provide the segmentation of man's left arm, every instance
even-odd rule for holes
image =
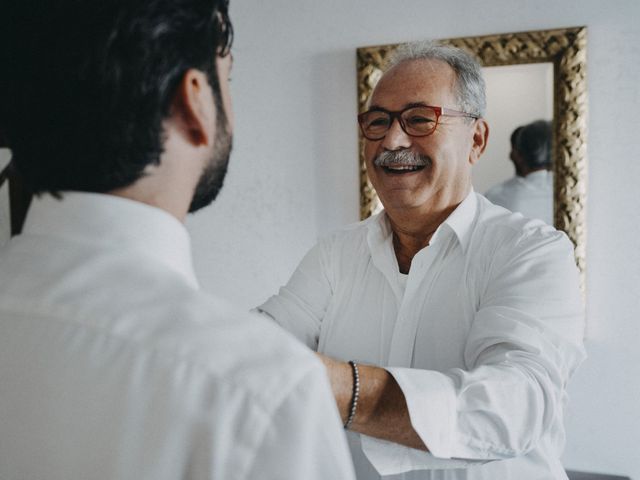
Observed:
[[[383,439],[421,450],[428,450],[412,426],[407,406],[403,392],[394,378],[386,369],[375,366],[359,364],[358,368],[360,384],[359,399],[357,403],[357,412],[350,426],[351,430],[374,437]],[[353,371],[351,365],[318,353],[326,368],[342,421],[346,423],[349,416],[353,393]]]

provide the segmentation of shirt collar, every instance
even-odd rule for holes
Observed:
[[[60,238],[87,243],[97,246],[134,250],[138,251],[182,275],[192,287],[198,287],[192,263],[190,237],[185,227],[180,221],[164,210],[135,201],[112,195],[80,192],[63,192],[61,200],[47,194],[33,199],[23,230],[24,234],[33,234]]]
[[[538,170],[540,171],[535,171],[528,174],[525,178],[525,180],[533,182],[544,182],[551,178],[552,178],[552,172],[547,170]]]
[[[449,227],[455,234],[462,248],[463,252],[465,252],[469,243],[471,228],[476,215],[478,199],[473,189],[472,188],[467,196],[450,215],[443,224]]]
[[[443,228],[449,228],[456,236],[462,248],[465,253],[469,242],[471,228],[476,215],[478,199],[472,188],[466,197],[441,225],[437,229],[432,238],[431,242],[435,242],[437,238],[441,236]],[[384,210],[373,218],[369,224],[369,243],[370,247],[379,246],[387,241],[392,233],[389,221]]]

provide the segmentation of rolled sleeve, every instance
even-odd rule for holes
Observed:
[[[451,469],[466,468],[483,464],[491,459],[473,459],[475,455],[469,455],[464,446],[454,445],[457,416],[455,409],[457,392],[454,380],[448,376],[437,372],[405,368],[387,368],[404,393],[408,408],[412,425],[425,445],[429,447],[429,452],[414,449],[390,442],[363,435],[361,441],[363,452],[380,475],[393,475],[415,470]]]
[[[438,372],[405,368],[388,368],[387,370],[391,373],[405,395],[412,425],[423,442],[434,456],[447,459],[452,457],[452,435],[456,428],[456,416],[455,407],[457,394],[453,379]],[[426,404],[429,408],[422,408]]]

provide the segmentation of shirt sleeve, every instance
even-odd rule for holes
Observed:
[[[271,296],[263,305],[254,310],[259,313],[265,314],[313,350],[317,351],[321,324],[333,292],[330,280],[328,239],[314,247],[308,252],[299,265],[286,285],[280,288],[278,295]]]
[[[345,480],[356,480],[345,434],[339,419],[339,415],[331,394],[329,383],[322,367],[318,366],[299,383],[278,408],[273,417],[269,427],[263,437],[248,474],[245,478],[249,480],[324,480],[328,479]]]
[[[414,451],[405,454],[406,461],[392,464],[389,457],[391,450],[383,448],[379,440],[363,437],[363,449],[368,458],[381,473],[388,474],[423,468],[447,468],[434,466],[434,457],[451,460],[451,465],[468,466],[492,460],[505,459],[525,454],[538,446],[543,436],[552,432],[546,438],[563,439],[563,408],[566,401],[566,385],[572,373],[585,357],[583,345],[584,319],[581,293],[571,245],[562,232],[549,235],[526,234],[513,248],[502,249],[490,267],[484,292],[481,296],[465,347],[465,369],[454,369],[443,372],[404,368],[388,368],[405,395],[412,425],[429,450],[430,454]],[[552,445],[560,453],[562,445]]]

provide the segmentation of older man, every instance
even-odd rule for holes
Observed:
[[[460,50],[426,43],[404,47],[395,55],[373,93],[367,111],[360,115],[368,173],[385,209],[382,213],[330,235],[308,253],[286,286],[259,308],[322,355],[331,377],[334,393],[346,427],[359,479],[372,479],[394,474],[405,479],[566,479],[559,459],[564,443],[563,414],[568,378],[583,359],[583,313],[571,243],[564,234],[538,221],[528,221],[494,205],[473,191],[470,171],[485,149],[489,129],[483,117],[485,106],[484,85],[478,63]]]

